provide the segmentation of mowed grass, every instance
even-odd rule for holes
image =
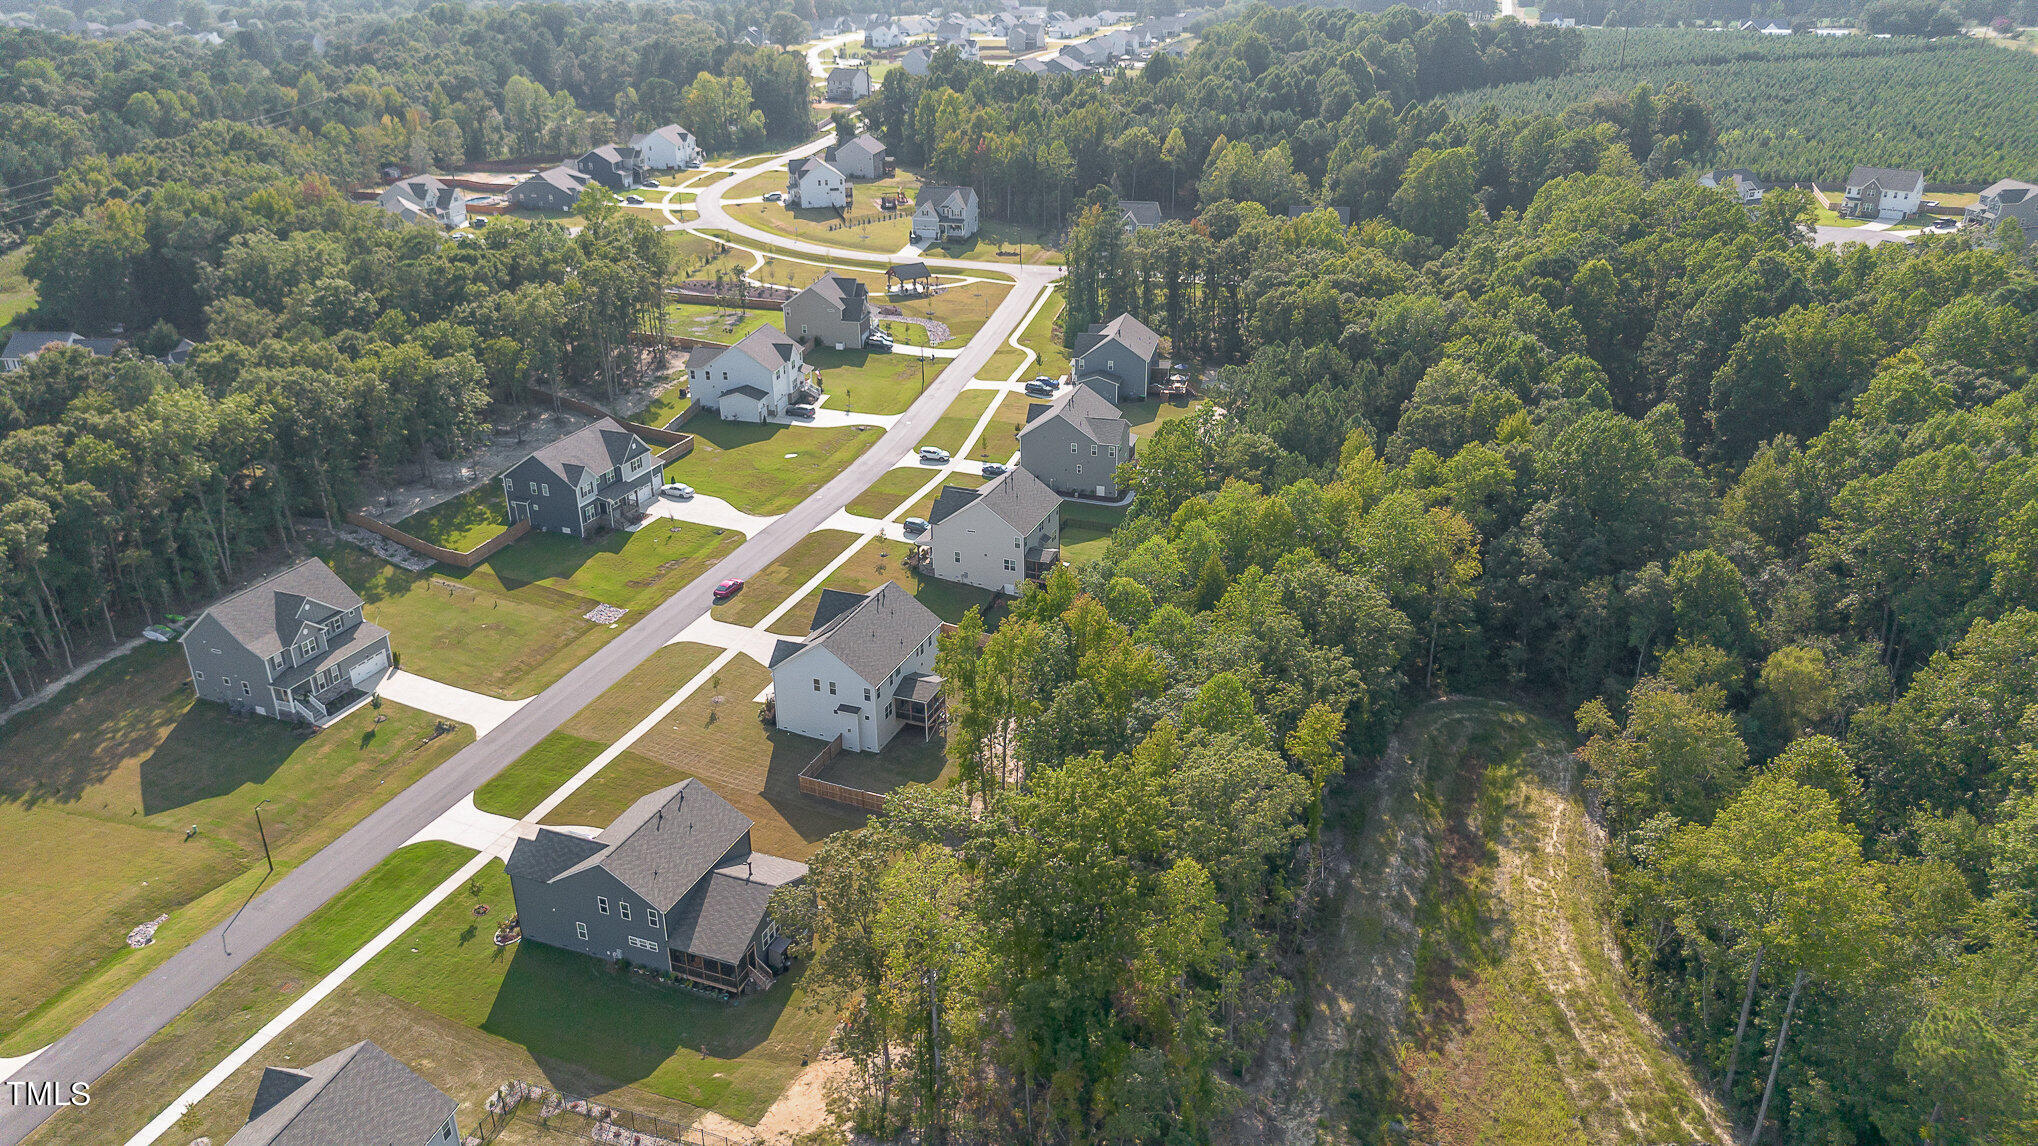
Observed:
[[[874,518],[882,518],[908,499],[935,477],[934,472],[903,468],[887,471],[854,499],[847,508],[851,513]],[[916,516],[910,512],[900,516]]]
[[[688,388],[682,383],[676,383],[654,397],[644,410],[636,416],[636,420],[644,424],[663,428],[691,407],[692,401]]]
[[[1031,398],[1022,393],[1006,392],[1000,400],[997,412],[986,426],[970,455],[981,460],[1008,462],[1019,450],[1018,433],[1025,427],[1028,408],[1040,400]]]
[[[840,351],[818,348],[806,356],[806,362],[814,368],[828,397],[827,408],[849,412],[893,414],[904,413],[923,391],[923,378],[930,383],[946,365],[946,360],[926,361],[913,355],[873,352],[859,348]]]
[[[497,483],[488,483],[393,523],[395,527],[423,541],[459,552],[471,550],[508,529],[501,489]]]
[[[34,283],[22,272],[30,250],[23,247],[0,256],[0,331],[8,328],[18,316],[33,307],[38,299]]]
[[[981,330],[985,323],[1012,288],[1011,282],[983,281],[952,284],[939,283],[931,295],[888,296],[883,301],[899,306],[909,316],[935,318],[949,327],[950,337],[937,345],[948,347],[960,347]]]
[[[748,580],[741,592],[728,602],[713,607],[712,612],[718,620],[745,626],[755,625],[780,604],[796,593],[831,561],[842,554],[857,538],[856,534],[838,530],[818,530],[801,538],[774,562]],[[799,634],[806,633],[805,621],[812,616],[810,609],[806,617],[800,618]]]
[[[1120,406],[1120,411],[1138,438],[1149,438],[1154,430],[1169,422],[1193,416],[1201,405],[1199,400],[1185,398],[1169,400],[1151,397],[1145,401],[1129,402]]]
[[[310,855],[472,739],[466,727],[428,742],[436,718],[389,703],[360,710],[323,732],[307,737],[298,726],[264,718],[230,716],[222,706],[195,701],[180,648],[150,644],[108,663],[46,705],[0,725],[0,869],[9,875],[0,891],[0,929],[12,937],[0,951],[0,1054],[19,1053],[47,1043],[240,905],[267,875],[252,809],[264,798],[263,821],[279,873]],[[124,941],[130,929],[165,912],[170,915],[152,946],[131,950]]]
[[[545,798],[597,757],[606,747],[603,743],[555,730],[475,790],[473,800],[479,811],[522,819]]]
[[[964,390],[918,444],[922,447],[934,446],[947,450],[952,454],[960,452],[976,424],[997,396],[997,392],[981,390]]]
[[[778,325],[781,313],[775,308],[718,307],[692,303],[672,303],[667,306],[667,331],[672,334],[728,344],[732,344],[765,325]]]
[[[1129,507],[1105,507],[1065,500],[1062,506],[1062,525],[1061,538],[1062,560],[1072,566],[1101,557],[1108,548],[1111,533],[1124,519]]]
[[[1065,301],[1059,291],[1054,291],[1049,301],[1042,305],[1021,333],[1019,342],[1039,356],[1029,376],[1044,375],[1053,378],[1061,378],[1070,371],[1070,356],[1055,329],[1065,311]]]
[[[770,626],[771,631],[797,637],[807,633],[823,591],[831,588],[864,594],[890,580],[898,584],[945,621],[959,622],[971,606],[988,609],[998,596],[986,590],[925,576],[906,567],[906,558],[913,548],[912,544],[874,539],[859,548],[817,588]]]
[[[723,498],[746,512],[763,515],[782,513],[802,501],[848,465],[883,435],[876,427],[815,428],[728,422],[702,417],[687,425],[696,442],[691,454],[666,468],[666,480],[687,482],[703,493]]]
[[[910,204],[922,182],[916,174],[902,170],[891,177],[856,185],[856,200],[845,212],[850,219],[877,215],[880,196],[887,193],[904,194],[908,207],[899,217],[828,230],[826,225],[839,219],[835,210],[793,211],[777,203],[747,203],[728,206],[730,215],[763,229],[840,248],[883,254],[895,253],[911,239]],[[992,220],[985,213],[978,236],[927,247],[926,253],[935,257],[1028,264],[1054,264],[1062,261],[1059,252],[1045,245],[1052,237],[1034,229]],[[755,187],[747,193],[758,195],[774,188],[763,185],[761,176],[746,181],[739,189]],[[777,174],[777,189],[783,190],[783,172]]]

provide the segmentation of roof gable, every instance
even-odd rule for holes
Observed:
[[[299,1071],[272,1067],[264,1073],[248,1123],[230,1139],[227,1146],[330,1146],[335,1143],[422,1143],[430,1140],[453,1114],[458,1104],[372,1042],[362,1041]]]
[[[649,447],[614,419],[604,417],[561,439],[530,454],[511,471],[533,462],[571,485],[577,485],[587,475],[604,473],[635,457],[651,453]]]
[[[934,613],[896,583],[889,581],[865,595],[825,590],[804,646],[823,648],[864,681],[877,686],[929,637],[939,632],[942,622]]]
[[[199,619],[210,619],[247,650],[267,659],[303,638],[307,629],[362,606],[362,599],[321,561],[313,557],[210,606]],[[195,623],[186,638],[197,629]]]
[[[689,893],[705,875],[735,851],[747,851],[746,839],[753,821],[695,778],[643,795],[595,838],[575,846],[572,834],[541,828],[533,839],[517,841],[509,866],[512,873],[556,883],[597,867],[659,909],[667,912]],[[587,854],[552,874],[544,874],[547,864],[566,860],[582,850]]]

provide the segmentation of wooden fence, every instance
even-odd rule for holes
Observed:
[[[529,532],[532,527],[529,520],[517,521],[501,533],[470,550],[456,551],[424,541],[393,526],[380,522],[354,511],[347,511],[343,518],[350,524],[372,532],[408,549],[440,562],[462,568],[472,568]]]
[[[833,231],[894,220],[911,214],[911,210],[895,210],[866,215],[846,218],[829,224],[827,230]]]
[[[843,737],[838,733],[799,774],[798,785],[802,793],[872,812],[882,812],[886,798],[881,794],[824,781],[818,777],[842,750]]]
[[[615,415],[592,403],[566,395],[544,390],[535,391],[552,399],[563,407],[594,418],[611,418],[641,438],[662,445],[683,448],[661,454],[661,460],[668,462],[684,456],[692,450],[693,435],[638,422]],[[688,411],[676,420],[682,423],[690,417],[694,407],[690,406]]]

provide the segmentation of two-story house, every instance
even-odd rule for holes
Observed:
[[[605,417],[529,455],[505,472],[502,479],[509,521],[529,520],[534,530],[588,538],[633,519],[638,508],[655,501],[663,484],[663,466],[649,446],[612,418]]]
[[[260,715],[321,725],[369,698],[393,665],[389,632],[363,619],[363,600],[320,560],[309,559],[210,606],[180,639],[197,697]]]
[[[1160,204],[1156,201],[1120,200],[1121,224],[1129,236],[1141,230],[1158,228],[1164,220]]]
[[[1844,217],[1871,220],[1896,221],[1914,216],[1922,206],[1925,184],[1923,172],[1904,169],[1890,169],[1856,166],[1848,177],[1840,213]]]
[[[573,167],[561,165],[533,173],[512,187],[507,196],[511,205],[517,208],[566,212],[573,209],[591,179]]]
[[[703,408],[715,410],[723,421],[761,422],[784,413],[800,396],[804,383],[804,354],[798,342],[767,322],[728,348],[698,347],[689,353],[688,372],[691,399]]]
[[[82,349],[94,357],[110,357],[125,343],[119,339],[103,339],[87,338],[73,331],[18,331],[9,335],[4,348],[0,348],[0,373],[11,372],[22,368],[39,353],[46,349],[58,347],[74,347]]]
[[[506,863],[523,940],[674,974],[693,983],[733,994],[768,989],[787,966],[787,946],[767,908],[773,891],[806,877],[806,864],[751,850],[751,820],[695,778],[643,795],[606,828],[592,837],[540,825],[515,842]]]
[[[788,180],[785,193],[786,206],[797,209],[839,209],[847,206],[853,199],[853,191],[845,174],[822,158],[811,156],[790,160],[788,164]]]
[[[378,197],[378,206],[406,222],[429,222],[451,227],[463,227],[467,222],[466,193],[431,175],[421,175],[398,181],[386,188]]]
[[[646,171],[645,160],[634,146],[627,144],[609,144],[592,149],[581,156],[576,162],[576,169],[591,180],[619,193],[641,187]]]
[[[836,67],[830,69],[824,81],[827,101],[837,103],[853,103],[869,95],[872,89],[870,74],[868,68]]]
[[[900,66],[909,76],[922,77],[927,75],[934,53],[923,45],[909,50],[900,58]]]
[[[831,345],[838,350],[863,346],[867,337],[878,327],[876,312],[870,304],[868,287],[860,280],[831,271],[824,273],[811,284],[782,305],[784,328],[790,337],[810,345]]]
[[[1119,410],[1091,387],[1078,385],[1063,392],[1053,402],[1030,404],[1027,423],[1019,432],[1020,466],[1050,488],[1064,494],[1116,498],[1120,492],[1115,475],[1118,467],[1134,459],[1135,439],[1130,426]]]
[[[1009,53],[1015,55],[1042,50],[1046,42],[1046,28],[1039,22],[1021,22],[1010,25],[1006,35],[1006,46]]]
[[[1121,314],[1107,323],[1094,325],[1078,337],[1071,361],[1071,380],[1080,386],[1091,386],[1113,403],[1144,399],[1154,375],[1164,367],[1158,334],[1130,314]]]
[[[829,147],[824,153],[824,159],[848,177],[855,179],[877,179],[892,173],[893,163],[884,146],[869,134],[860,134],[846,143]]]
[[[1964,213],[1965,221],[1991,227],[2010,217],[2016,219],[2028,237],[2038,233],[2038,185],[2014,179],[2004,179],[1987,186],[1980,192],[1976,203],[1966,208]]]
[[[976,40],[966,33],[961,35],[939,39],[938,50],[952,50],[964,60],[977,61],[981,59],[981,50]]]
[[[911,230],[913,240],[917,243],[935,243],[973,237],[979,229],[979,201],[976,191],[970,187],[946,185],[923,185],[916,194]]]
[[[1716,169],[1701,174],[1696,181],[1701,185],[1726,190],[1744,205],[1751,205],[1760,201],[1767,188],[1751,170],[1744,168],[1731,169]]]
[[[225,1146],[315,1146],[371,1143],[375,1146],[454,1146],[461,1141],[456,1118],[457,1102],[373,1042],[362,1041],[304,1067],[264,1067],[246,1123]]]
[[[629,145],[638,152],[646,169],[663,171],[688,169],[700,165],[703,160],[703,153],[695,137],[684,128],[676,124],[669,124],[632,137]]]
[[[904,42],[904,36],[899,27],[887,19],[872,24],[865,29],[863,42],[865,47],[875,50],[883,50],[898,47]]]
[[[887,582],[866,595],[824,588],[807,636],[800,640],[779,639],[771,655],[774,718],[779,728],[826,742],[840,734],[844,751],[879,752],[903,728],[918,727],[925,733],[940,725],[945,709],[941,678],[933,672],[942,622],[932,611],[894,582]]]
[[[926,571],[935,577],[1017,596],[1024,581],[1040,576],[1059,561],[1061,496],[1022,466],[1007,471],[979,489],[945,485],[931,509],[925,546],[928,560]]]

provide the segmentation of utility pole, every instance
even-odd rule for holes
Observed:
[[[269,873],[273,875],[274,869],[273,860],[266,837],[266,831],[260,813],[260,807],[270,801],[270,798],[266,797],[255,806],[254,814],[258,827],[258,832],[260,836]]]

